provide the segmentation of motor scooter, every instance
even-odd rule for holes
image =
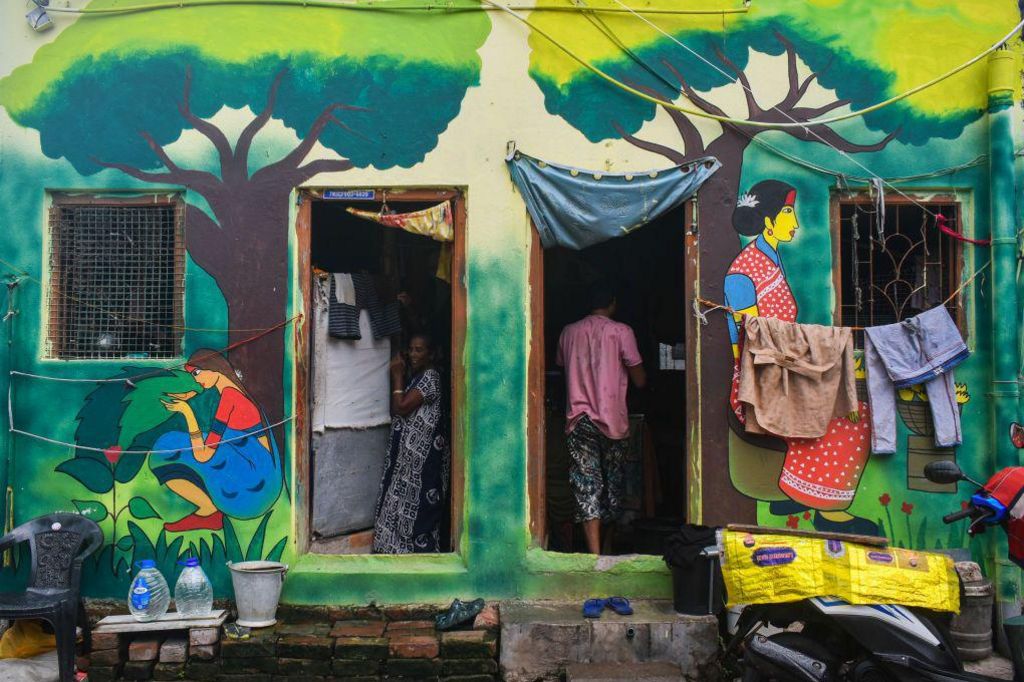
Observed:
[[[739,616],[736,632],[727,646],[724,656],[738,661],[743,682],[779,681],[784,682],[862,682],[945,681],[994,682],[994,679],[967,672],[949,635],[948,625],[952,615],[892,604],[854,605],[833,597],[815,597],[798,602],[747,606]],[[1007,506],[991,495],[990,482],[983,485],[969,479],[954,462],[944,461],[927,464],[924,475],[932,482],[946,484],[968,481],[979,487],[966,506],[942,518],[948,524],[967,518],[971,520],[967,533],[974,535],[988,526],[1002,524],[1008,516]],[[765,634],[765,626],[783,629],[773,634]],[[1023,679],[1019,670],[1014,673],[1017,680]]]

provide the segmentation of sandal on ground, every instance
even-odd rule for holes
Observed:
[[[634,612],[627,598],[617,596],[608,598],[606,601],[607,606],[613,610],[617,615],[632,615]]]
[[[435,626],[437,630],[445,631],[454,629],[473,620],[482,611],[485,606],[485,601],[482,599],[477,599],[470,602],[463,602],[456,598],[452,603],[447,610],[435,616]]]
[[[607,600],[603,599],[589,599],[584,602],[582,610],[583,616],[586,618],[591,618],[595,619],[600,617],[607,604]]]

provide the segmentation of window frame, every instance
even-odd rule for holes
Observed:
[[[187,257],[185,240],[186,230],[186,204],[180,192],[173,190],[126,194],[114,192],[102,193],[93,190],[88,192],[50,191],[45,226],[43,260],[45,291],[41,301],[46,326],[41,329],[42,345],[41,359],[47,361],[74,362],[121,362],[130,358],[134,362],[160,362],[182,358],[185,336],[185,273]],[[59,276],[55,269],[57,257],[53,231],[62,209],[81,206],[100,207],[137,207],[170,206],[174,208],[174,254],[173,339],[171,353],[165,357],[129,358],[133,351],[125,351],[124,355],[104,357],[65,357],[61,355],[53,331],[60,322],[62,307],[67,304],[65,295],[57,291]]]
[[[832,279],[834,294],[833,325],[843,327],[843,277],[841,209],[844,205],[865,204],[873,208],[876,199],[867,191],[843,192],[833,191],[830,198],[830,229],[832,237]],[[926,207],[935,204],[956,205],[957,225],[962,225],[967,201],[954,190],[948,187],[931,190],[916,189],[902,193],[887,193],[884,200],[887,206],[902,206],[920,204]],[[954,246],[956,250],[947,267],[952,267],[949,280],[959,287],[962,280],[965,253],[962,244],[958,240]],[[964,294],[962,290],[949,304],[956,308],[950,314],[966,340],[967,331]]]
[[[294,340],[293,386],[296,406],[294,457],[295,486],[294,509],[294,534],[297,557],[321,557],[331,562],[362,562],[368,557],[385,561],[418,561],[424,557],[439,557],[442,564],[449,565],[453,556],[462,562],[465,485],[466,421],[465,343],[467,328],[466,256],[467,190],[464,186],[415,187],[374,185],[370,186],[332,186],[320,188],[298,188],[297,193],[297,209],[294,224],[297,251],[296,268],[291,280],[298,286],[300,310],[308,321],[312,316],[312,248],[312,205],[314,201],[332,201],[324,198],[325,191],[349,191],[372,190],[394,203],[452,201],[455,227],[451,258],[452,331],[451,344],[451,407],[450,532],[451,550],[438,554],[389,555],[353,554],[319,554],[312,551],[312,461],[311,379],[312,339],[310,324],[296,324]]]

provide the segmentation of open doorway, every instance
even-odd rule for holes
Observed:
[[[460,502],[459,478],[452,427],[453,373],[459,359],[453,352],[453,267],[456,229],[461,230],[461,196],[451,191],[415,190],[321,192],[309,206],[308,279],[310,326],[307,397],[309,409],[308,451],[308,550],[328,554],[447,552],[453,547],[452,508]]]
[[[686,349],[687,306],[687,281],[685,240],[686,204],[626,235],[579,251],[557,248],[543,251],[544,480],[547,548],[554,551],[585,552],[586,544],[580,524],[574,522],[576,503],[569,477],[570,457],[566,437],[566,379],[556,360],[560,335],[565,326],[588,315],[588,291],[598,279],[612,283],[617,295],[616,320],[632,328],[647,376],[647,386],[644,390],[629,389],[628,401],[630,428],[625,458],[620,517],[604,535],[602,554],[661,553],[662,538],[683,523],[686,508],[687,416]]]

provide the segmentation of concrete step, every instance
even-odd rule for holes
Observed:
[[[691,616],[676,614],[670,601],[633,601],[634,615],[620,616],[607,610],[600,619],[591,620],[581,617],[581,602],[510,602],[501,604],[501,666],[507,682],[533,682],[539,680],[560,680],[571,664],[624,664],[628,666],[645,663],[668,663],[674,665],[675,681],[681,677],[698,680],[714,663],[718,647],[718,621],[714,616]],[[642,679],[646,678],[622,677],[613,679]]]
[[[618,682],[624,680],[631,680],[639,682],[682,682],[684,678],[677,664],[655,662],[626,664],[616,663],[583,663],[571,664],[566,667],[566,682]]]

